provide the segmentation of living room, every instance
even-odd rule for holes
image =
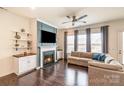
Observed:
[[[0,32],[1,30],[0,39],[1,44],[0,49],[0,85],[4,85],[27,86],[39,86],[37,85],[44,86],[77,86],[100,85],[124,85],[123,77],[124,77],[123,67],[124,57],[123,53],[124,45],[124,35],[123,31],[124,27],[124,8],[118,7],[120,8],[108,7],[104,8],[100,7],[0,7],[0,25],[1,23]]]

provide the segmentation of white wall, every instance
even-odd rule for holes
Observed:
[[[58,29],[57,34],[57,38],[56,36],[57,40],[57,47],[61,49],[64,49],[64,31],[60,30],[60,32]]]
[[[32,52],[36,53],[37,51],[37,19],[31,19],[30,23],[31,25],[32,38],[32,45],[33,49],[32,47]]]
[[[30,32],[30,20],[26,18],[19,16],[13,14],[6,11],[0,10],[0,77],[8,74],[13,73],[13,66],[12,55],[15,54],[14,50],[12,48],[12,43],[13,35],[12,31],[14,30],[16,31],[20,31],[21,28],[23,28],[28,32]]]
[[[105,25],[109,25],[110,26],[109,29],[109,52],[113,57],[117,59],[118,57],[118,32],[120,31],[124,31],[124,19],[120,19],[122,20],[116,20],[102,23],[94,24],[87,26],[82,27],[85,29],[85,28],[89,27],[93,28],[98,27]],[[59,35],[57,45],[58,43],[59,48],[65,49],[64,48],[64,31],[60,32],[59,30],[58,35]]]

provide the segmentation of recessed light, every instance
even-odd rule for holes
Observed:
[[[32,6],[31,9],[33,10],[37,7]]]

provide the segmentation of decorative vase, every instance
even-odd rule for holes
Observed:
[[[16,39],[20,39],[21,37],[21,36],[17,34],[17,31],[15,37]]]
[[[31,46],[31,41],[27,41],[28,48],[29,47]]]
[[[21,32],[25,32],[25,29],[21,29]]]
[[[26,52],[24,52],[24,54],[26,57],[28,53]]]
[[[15,44],[15,47],[18,47],[19,45],[20,44]]]

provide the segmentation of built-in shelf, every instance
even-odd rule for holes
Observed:
[[[15,43],[12,44],[14,44],[13,49],[15,49],[17,52],[19,49],[23,50],[23,48],[25,52],[25,49],[30,50],[32,49],[32,42],[31,38],[32,34],[28,32],[23,32],[19,31],[21,32],[17,31],[13,31],[13,36],[15,37],[11,40]],[[22,46],[23,46],[23,47],[22,48]]]
[[[26,34],[33,35],[31,33],[27,32],[25,32],[13,31],[15,33]]]
[[[18,41],[32,41],[29,39],[30,40],[27,39],[13,39],[11,40]]]
[[[31,48],[27,47],[13,47],[13,49],[33,49],[30,47]]]

